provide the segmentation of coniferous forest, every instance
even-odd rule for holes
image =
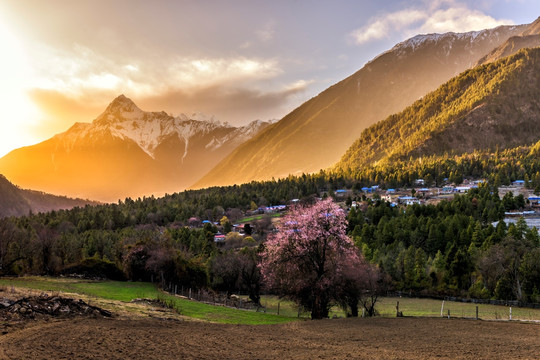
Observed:
[[[0,274],[32,274],[55,275],[83,274],[90,277],[139,280],[232,292],[244,291],[257,301],[261,288],[261,280],[257,265],[265,239],[276,228],[270,215],[259,214],[261,207],[289,203],[295,198],[300,203],[313,203],[317,197],[334,197],[348,211],[348,233],[364,256],[387,276],[387,289],[429,295],[451,295],[465,297],[536,302],[540,300],[540,242],[537,228],[528,228],[523,219],[509,225],[501,221],[505,211],[518,210],[527,206],[526,198],[508,193],[501,199],[497,187],[524,178],[526,187],[539,190],[540,184],[538,150],[536,146],[458,156],[441,156],[369,169],[354,173],[331,171],[265,182],[254,182],[238,186],[191,190],[158,198],[127,199],[114,203],[0,219]],[[376,194],[367,198],[360,189],[364,186],[378,184],[382,190],[391,187],[410,187],[414,180],[423,177],[428,185],[441,185],[445,182],[459,183],[465,178],[487,178],[487,184],[434,205],[392,206]],[[233,230],[233,225],[243,218],[247,225],[243,237]],[[346,199],[336,197],[337,189],[350,189]],[[219,232],[226,235],[224,242],[214,242],[214,235]],[[351,207],[353,201],[359,206]]]

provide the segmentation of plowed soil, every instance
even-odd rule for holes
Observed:
[[[0,336],[0,359],[241,359],[456,359],[540,359],[540,324],[528,323],[480,321],[436,318],[401,318],[339,319],[316,321],[303,321],[279,325],[258,326],[228,325],[178,320],[163,320],[148,318],[134,319],[77,318],[65,320],[56,320],[40,323]]]

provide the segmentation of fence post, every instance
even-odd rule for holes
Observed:
[[[365,316],[365,308],[363,308],[362,311],[362,318],[366,317]]]
[[[268,312],[267,311],[268,304],[267,306],[268,299],[268,296],[267,294],[265,300],[265,304],[264,313]]]
[[[441,317],[443,317],[444,302],[444,299],[441,306]]]
[[[448,319],[450,319],[450,309],[448,309]]]
[[[509,320],[512,320],[512,307],[510,307],[509,310]]]
[[[188,297],[191,301],[191,298],[192,292],[190,287],[189,290],[189,295]]]
[[[397,317],[401,316],[399,314],[399,301],[397,301],[396,310],[396,317]]]
[[[280,313],[280,302],[278,301],[277,315],[281,314]]]
[[[175,283],[175,287],[174,294],[177,295],[177,286]]]
[[[476,305],[476,320],[480,319],[479,318],[479,312],[478,305]]]

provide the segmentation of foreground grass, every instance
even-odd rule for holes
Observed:
[[[23,277],[21,278],[0,278],[0,287],[17,287],[45,291],[81,294],[93,297],[128,302],[136,298],[159,299],[164,300],[182,315],[196,319],[221,323],[242,324],[256,325],[281,323],[295,321],[297,318],[260,312],[248,311],[206,304],[161,293],[154,284],[139,282],[93,281],[64,278],[36,277]]]
[[[471,318],[476,318],[476,308],[478,305],[478,314],[480,319],[487,320],[509,320],[510,316],[510,308],[507,306],[484,304],[479,304],[450,301],[437,300],[431,299],[407,298],[400,298],[386,297],[380,299],[376,307],[381,316],[390,317],[396,316],[396,307],[399,300],[399,310],[402,311],[404,316],[433,317],[440,317],[442,307],[442,313],[445,318],[450,310],[450,317]],[[540,309],[532,309],[528,308],[512,307],[512,320],[540,320]]]
[[[301,318],[309,318],[309,312],[299,312],[298,308],[293,302],[281,299],[275,296],[262,296],[261,303],[266,308],[266,312],[259,312],[242,310],[221,306],[216,306],[189,300],[160,292],[154,284],[138,282],[94,281],[66,278],[36,277],[24,277],[20,278],[0,278],[0,287],[8,288],[11,286],[45,291],[81,294],[92,297],[127,302],[137,298],[160,299],[165,301],[182,315],[201,320],[222,323],[260,325],[258,324],[272,324],[295,321]],[[396,317],[396,304],[399,300],[399,310],[403,312],[404,316],[429,317],[441,317],[441,306],[444,316],[448,316],[449,309],[451,317],[476,318],[476,304],[469,303],[445,301],[429,299],[384,297],[379,299],[376,308],[382,317]],[[505,306],[478,304],[479,319],[489,320],[510,319],[510,308]],[[512,320],[540,320],[540,309],[534,309],[513,307],[512,312]],[[330,310],[330,316],[344,317],[345,313],[340,309],[335,307]]]
[[[396,317],[396,306],[399,301],[399,309],[404,316],[419,317],[441,317],[441,306],[443,311],[443,316],[447,318],[449,309],[451,317],[468,318],[476,318],[476,306],[478,306],[478,314],[480,319],[489,320],[508,320],[510,316],[510,308],[506,306],[447,301],[440,300],[417,298],[381,297],[376,304],[376,308],[380,316],[385,317]],[[279,314],[290,317],[294,317],[309,318],[310,314],[307,312],[299,312],[297,306],[293,303],[289,301],[281,299],[275,296],[268,296],[264,295],[261,299],[262,305],[266,307],[268,313],[272,313],[277,314],[279,305]],[[536,309],[512,307],[512,320],[540,320],[540,309]],[[346,315],[343,310],[337,307],[333,307],[330,311],[329,316],[345,317]],[[358,310],[362,315],[362,307]]]

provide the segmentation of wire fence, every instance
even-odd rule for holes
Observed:
[[[396,294],[389,294],[389,296],[380,297],[375,306],[378,316],[387,317],[435,317],[492,320],[540,321],[540,304],[526,304],[510,301],[467,299],[461,299],[450,297],[438,299],[400,296]],[[246,294],[228,294],[224,292],[218,292],[201,289],[194,289],[172,284],[166,289],[170,294],[183,297],[190,300],[202,302],[209,304],[291,317],[310,318],[310,313],[299,307],[292,301],[281,299],[274,295],[262,295],[259,304],[253,303]],[[329,313],[329,317],[345,317],[346,313],[338,307],[332,307]],[[366,313],[360,307],[359,317]]]

